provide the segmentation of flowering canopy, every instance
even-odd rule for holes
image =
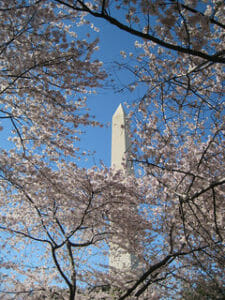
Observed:
[[[19,297],[39,297],[43,294],[51,299],[57,293],[68,299],[97,299],[106,298],[125,299],[129,297],[150,297],[157,300],[166,297],[179,298],[182,281],[192,284],[196,276],[209,276],[220,290],[224,284],[224,167],[224,83],[223,70],[225,61],[224,52],[225,7],[223,1],[169,0],[137,1],[133,0],[101,1],[62,0],[34,1],[9,0],[0,2],[0,20],[1,32],[0,55],[1,61],[0,118],[12,127],[11,148],[1,149],[0,160],[0,222],[2,255],[1,259],[2,283],[1,294]],[[132,143],[130,157],[135,167],[135,175],[124,176],[123,172],[103,168],[82,169],[77,166],[76,158],[83,155],[76,143],[82,136],[81,131],[85,125],[99,125],[87,113],[86,96],[102,85],[107,75],[102,68],[102,62],[92,58],[99,42],[89,34],[84,39],[80,24],[90,25],[90,17],[101,18],[135,37],[134,42],[136,53],[121,52],[125,67],[133,76],[128,88],[132,91],[141,85],[143,94],[138,100],[128,105]],[[112,236],[120,248],[131,252],[138,258],[139,266],[135,273],[115,269],[108,273],[103,256],[107,255],[107,245]],[[97,256],[102,259],[102,264],[97,266],[93,259]]]

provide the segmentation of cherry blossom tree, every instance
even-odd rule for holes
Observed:
[[[224,153],[224,100],[223,96],[224,88],[223,74],[224,66],[224,3],[220,1],[91,1],[63,1],[58,2],[76,11],[82,11],[96,18],[101,18],[124,31],[138,38],[135,42],[138,54],[121,52],[125,60],[123,66],[133,74],[134,78],[129,87],[131,91],[142,84],[147,89],[142,98],[129,109],[133,110],[130,115],[134,120],[134,137],[133,159],[140,168],[145,180],[145,185],[149,185],[149,192],[154,197],[146,203],[159,207],[156,214],[164,218],[165,223],[158,220],[156,224],[166,224],[168,237],[181,236],[177,244],[184,245],[193,250],[197,245],[201,247],[210,246],[210,251],[205,251],[199,256],[193,255],[203,270],[209,269],[203,263],[209,260],[220,268],[221,260],[224,255],[223,240],[224,240],[223,199],[224,173],[223,169]],[[169,252],[174,252],[174,243]],[[166,205],[167,215],[163,210]],[[176,232],[180,227],[181,233]],[[149,284],[154,280],[149,279]]]
[[[103,298],[126,299],[132,298],[146,299],[180,298],[182,294],[181,287],[184,282],[191,285],[200,275],[213,281],[220,290],[224,284],[224,157],[224,82],[223,71],[225,59],[224,38],[225,18],[223,1],[172,0],[168,1],[102,0],[85,1],[77,0],[13,1],[2,1],[0,9],[2,34],[1,51],[1,119],[10,123],[14,131],[12,150],[2,149],[0,158],[1,178],[1,214],[2,248],[7,259],[1,262],[1,268],[5,270],[3,290],[19,297],[37,296],[43,293],[52,299],[54,293],[61,293],[63,297],[71,299],[99,299]],[[134,163],[135,175],[124,176],[122,172],[102,168],[80,169],[74,160],[83,156],[77,145],[83,125],[98,125],[85,110],[86,95],[101,85],[106,76],[102,69],[102,63],[91,58],[99,43],[90,36],[85,41],[76,26],[90,23],[90,19],[100,18],[133,36],[136,51],[132,53],[120,52],[124,61],[118,63],[134,76],[127,87],[131,92],[140,86],[143,92],[142,97],[128,104],[132,144],[129,159]],[[119,247],[134,254],[139,262],[135,272],[117,270],[105,271],[104,263],[96,268],[91,258],[98,254],[102,258],[107,250],[107,242],[114,235]],[[42,254],[28,265],[28,252]],[[78,289],[85,283],[85,292]]]
[[[186,286],[184,289],[183,293],[183,297],[185,300],[198,299],[221,299],[223,298],[225,293],[223,288],[222,290],[217,284],[217,283],[212,280],[213,281],[209,281],[205,282],[204,278],[199,277],[196,281],[192,283],[192,286]]]
[[[121,54],[125,61],[118,64],[133,74],[133,79],[127,87],[132,91],[141,86],[146,89],[141,98],[129,106],[133,140],[132,159],[140,173],[144,187],[148,187],[143,205],[148,208],[145,220],[149,219],[148,239],[144,248],[148,249],[144,256],[147,262],[158,261],[152,265],[120,299],[124,299],[142,285],[136,296],[140,295],[148,285],[173,275],[179,270],[178,263],[174,267],[172,263],[175,258],[185,256],[188,263],[208,274],[217,274],[217,283],[223,284],[224,280],[222,268],[224,267],[224,207],[223,203],[224,175],[224,64],[224,30],[224,1],[197,1],[193,0],[181,1],[133,1],[70,1],[58,0],[57,2],[77,12],[83,12],[92,17],[103,20],[135,37],[136,53],[127,53],[121,49]],[[153,236],[161,237],[163,248],[154,253]],[[154,231],[152,216],[157,230]],[[183,279],[188,280],[184,273]],[[165,269],[170,265],[171,269]],[[189,252],[191,256],[185,255]]]
[[[98,223],[97,213],[94,221],[89,218],[94,197],[89,176],[85,170],[80,170],[74,162],[75,158],[84,154],[77,147],[81,129],[86,125],[99,125],[88,114],[85,103],[87,94],[93,92],[95,87],[99,87],[106,75],[103,71],[101,61],[91,59],[97,45],[97,40],[78,38],[75,30],[81,21],[77,14],[58,8],[54,2],[36,1],[0,1],[1,26],[1,93],[0,117],[3,125],[13,130],[10,147],[1,149],[0,160],[1,194],[0,200],[1,212],[1,238],[2,258],[1,269],[5,274],[1,292],[19,297],[27,298],[32,293],[44,291],[47,295],[50,291],[50,283],[59,284],[62,280],[67,286],[71,300],[75,298],[77,283],[77,266],[82,264],[78,257],[82,257],[83,249],[102,240],[106,229],[98,230],[94,223]],[[78,249],[74,258],[73,248]],[[69,221],[74,224],[68,228]],[[79,203],[75,203],[79,197]]]

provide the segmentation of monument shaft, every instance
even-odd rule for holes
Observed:
[[[112,135],[111,158],[111,166],[117,170],[123,170],[127,174],[132,172],[128,159],[129,155],[129,144],[128,131],[127,133],[128,126],[125,113],[121,104],[120,104],[117,109],[113,116],[112,121]],[[112,238],[110,245],[109,268],[114,268],[125,271],[131,269],[132,265],[132,255],[114,243]]]
[[[126,164],[126,157],[128,153],[129,149],[129,141],[127,131],[127,125],[125,113],[121,104],[120,104],[117,109],[113,116],[112,121],[112,136],[111,157],[111,166],[117,169],[121,169],[125,171],[126,168],[128,167],[123,164]]]

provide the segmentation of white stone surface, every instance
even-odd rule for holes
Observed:
[[[127,131],[128,127],[127,121],[126,120],[126,116],[121,103],[117,109],[113,116],[112,121],[112,134],[111,157],[111,166],[117,170],[121,169],[128,173],[132,172],[129,162],[126,161],[129,156],[129,140]],[[133,258],[131,254],[116,245],[112,240],[109,245],[110,246],[109,265],[110,268],[116,268],[122,271],[128,270],[132,268],[133,261],[132,263]]]
[[[125,164],[125,157],[129,150],[129,141],[128,136],[126,131],[127,131],[126,117],[122,104],[120,104],[114,114],[112,120],[112,135],[111,156],[111,166],[116,168],[117,169],[125,169],[123,165],[124,162]]]

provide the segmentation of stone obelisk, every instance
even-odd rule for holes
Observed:
[[[121,103],[114,114],[112,120],[112,134],[111,157],[111,166],[117,170],[121,170],[128,174],[132,172],[131,166],[127,158],[129,157],[129,141],[127,129],[128,129],[128,125],[125,113]],[[113,244],[113,238],[110,244],[109,266],[111,270],[115,268],[115,269],[123,271],[131,269],[133,264],[133,259],[132,255],[114,243]]]

